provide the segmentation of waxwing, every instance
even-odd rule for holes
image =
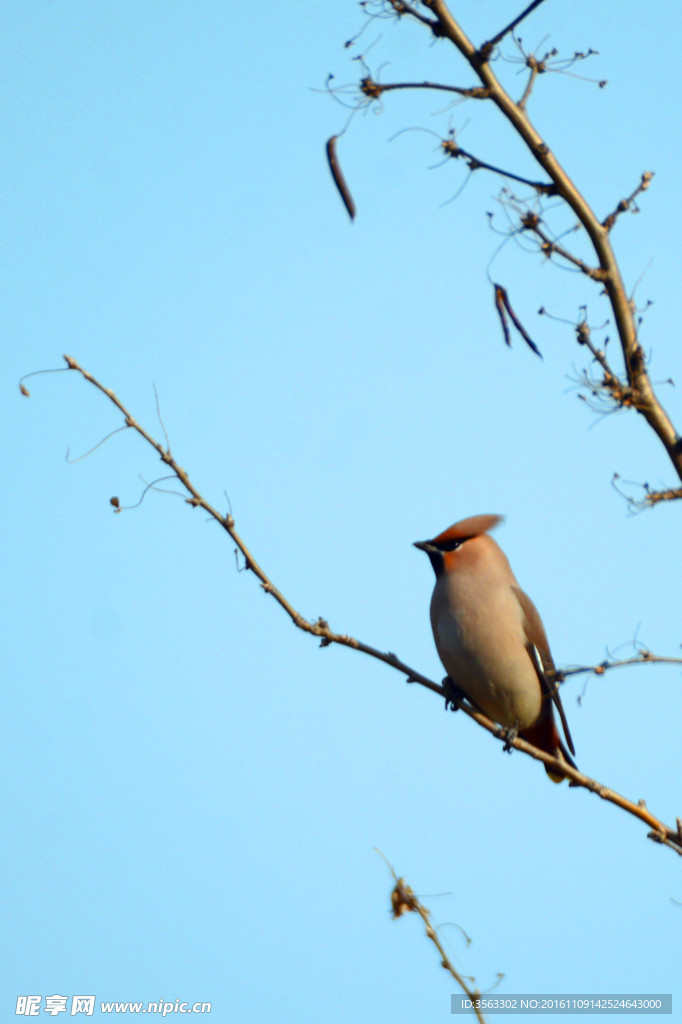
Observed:
[[[502,726],[518,730],[518,734],[539,748],[576,766],[559,734],[554,715],[554,706],[558,711],[570,753],[575,752],[554,676],[555,668],[543,624],[535,606],[519,586],[505,554],[489,533],[503,518],[497,515],[478,515],[459,521],[430,541],[414,543],[416,547],[426,552],[436,575],[430,610],[432,628],[439,657],[451,681],[463,691],[472,704]],[[560,782],[565,777],[548,768],[547,773],[553,781]]]

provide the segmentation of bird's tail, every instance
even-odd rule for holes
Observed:
[[[577,766],[560,736],[553,716],[544,721],[520,733],[522,737],[540,749],[564,761],[570,766],[577,770]],[[552,781],[558,783],[564,781],[565,776],[552,767],[545,766],[545,770]]]

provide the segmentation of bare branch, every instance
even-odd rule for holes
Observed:
[[[494,47],[528,15],[541,4],[545,0],[533,0],[524,10],[493,38],[482,45],[480,49],[480,54],[486,59],[489,57]]]
[[[576,335],[578,343],[586,347],[591,353],[595,362],[601,366],[603,373],[601,380],[594,376],[587,370],[583,371],[582,375],[578,380],[589,392],[596,402],[589,402],[596,411],[600,412],[626,408],[636,408],[637,396],[634,390],[613,371],[608,363],[604,349],[598,349],[591,340],[591,333],[588,322],[584,319],[576,325]],[[589,401],[584,395],[580,395],[584,400]],[[607,337],[605,344],[609,341]]]
[[[665,488],[658,490],[652,489],[648,483],[635,484],[631,481],[623,481],[639,488],[644,492],[639,498],[626,494],[616,482],[620,479],[619,474],[614,473],[612,480],[612,486],[627,502],[630,510],[634,515],[663,502],[682,500],[682,488]]]
[[[540,250],[549,260],[553,255],[557,255],[579,269],[584,274],[594,280],[604,282],[605,274],[602,268],[596,268],[589,265],[550,237],[542,226],[542,220],[535,212],[528,211],[521,216],[521,225],[523,230],[537,236],[541,242]]]
[[[185,501],[193,507],[201,507],[226,531],[244,557],[246,569],[254,573],[264,591],[272,596],[299,629],[321,639],[321,647],[336,644],[359,651],[385,663],[405,676],[408,683],[417,683],[446,699],[452,710],[460,709],[505,745],[505,749],[515,748],[548,766],[557,774],[565,776],[575,785],[586,789],[643,821],[651,830],[648,837],[675,850],[682,856],[682,827],[668,827],[648,811],[642,801],[635,803],[573,768],[562,759],[550,755],[498,725],[453,692],[450,679],[447,686],[437,684],[409,666],[391,652],[384,652],[351,636],[335,632],[323,618],[312,621],[301,615],[260,566],[237,531],[232,514],[224,515],[204,498],[166,447],[151,436],[136,420],[113,391],[102,384],[72,357],[65,355],[67,367],[81,374],[83,378],[112,402],[124,417],[125,424],[136,432],[154,449],[189,494]],[[117,510],[119,504],[117,499],[111,502]]]
[[[682,499],[682,487],[680,488],[671,488],[654,491],[649,489],[646,496],[645,505],[648,507],[652,507],[657,504],[662,502]]]
[[[498,167],[480,159],[458,145],[453,135],[450,138],[443,140],[441,146],[444,152],[450,157],[465,160],[470,170],[484,169],[501,176],[528,186],[532,188],[542,195],[552,196],[557,194],[557,189],[553,184],[529,179]]]
[[[391,906],[393,919],[396,920],[408,912],[413,912],[419,915],[424,923],[426,936],[434,943],[440,955],[442,967],[448,971],[473,1005],[472,1010],[480,1024],[485,1024],[485,1019],[480,1010],[476,1005],[476,1001],[480,998],[480,992],[469,987],[466,980],[455,967],[439,939],[437,930],[432,921],[430,911],[424,907],[410,886],[406,884],[403,878],[398,877],[392,866],[380,851],[376,851],[381,855],[390,871],[395,883],[394,887],[391,893]]]
[[[571,56],[567,58],[560,57],[556,49],[548,50],[541,58],[533,53],[527,53],[524,49],[520,37],[514,36],[514,41],[521,54],[521,62],[529,69],[529,77],[523,94],[518,103],[519,108],[524,109],[533,87],[538,76],[548,73],[568,74],[584,81],[590,81],[602,88],[608,83],[604,80],[586,79],[567,70],[579,61],[585,60],[594,55],[598,52],[590,49],[586,52],[577,51]],[[513,58],[503,58],[512,62],[518,62]]]
[[[602,223],[604,228],[609,232],[615,223],[618,216],[629,209],[633,208],[633,212],[638,212],[638,208],[635,201],[637,196],[648,189],[651,182],[654,176],[654,172],[649,171],[642,173],[640,182],[630,196],[620,201],[614,211],[604,219]]]
[[[537,77],[540,72],[540,64],[535,60],[530,61],[529,58],[528,65],[530,72],[526,86],[522,95],[518,102],[519,109],[525,109],[526,105],[531,93]]]
[[[557,193],[573,211],[589,237],[602,275],[602,282],[612,309],[623,356],[628,385],[633,395],[632,406],[644,417],[663,445],[678,477],[682,480],[682,441],[656,394],[645,364],[644,354],[638,339],[637,322],[622,279],[621,272],[610,242],[608,228],[602,223],[530,120],[524,106],[514,101],[498,80],[488,60],[489,54],[476,47],[467,36],[443,0],[423,0],[423,4],[435,17],[439,26],[438,30],[430,26],[435,35],[448,39],[458,50],[478,77],[484,89],[488,90],[490,99],[510,123],[555,187]]]
[[[435,35],[439,35],[439,24],[437,20],[433,20],[428,18],[422,14],[411,4],[402,0],[388,0],[393,10],[398,17],[408,15],[428,27]]]
[[[584,666],[579,666],[558,670],[555,675],[555,681],[560,682],[571,676],[581,674],[593,674],[599,676],[612,669],[627,667],[645,664],[665,664],[682,665],[682,658],[669,656],[658,656],[647,650],[643,650],[636,655],[625,659],[606,659],[596,665]]]
[[[489,99],[488,90],[480,87],[474,87],[466,88],[424,81],[420,82],[391,83],[385,84],[376,82],[369,75],[360,81],[360,91],[370,99],[379,99],[384,92],[407,89],[421,89],[450,92],[466,98],[481,99]]]

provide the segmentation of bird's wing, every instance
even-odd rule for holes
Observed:
[[[529,597],[517,585],[512,588],[521,606],[524,618],[524,627],[527,644],[527,650],[536,670],[542,691],[551,697],[557,709],[569,749],[575,756],[575,750],[560,696],[555,680],[555,667],[542,621],[535,606]]]

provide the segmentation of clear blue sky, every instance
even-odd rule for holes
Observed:
[[[449,205],[466,174],[461,166],[438,164],[437,138],[401,127],[456,128],[463,146],[492,163],[529,172],[531,165],[491,110],[422,93],[388,95],[381,114],[356,117],[338,150],[359,211],[352,227],[330,182],[323,143],[345,124],[346,111],[321,91],[329,71],[343,84],[357,79],[359,51],[384,82],[428,78],[466,86],[473,81],[455,54],[409,22],[371,26],[351,51],[342,46],[363,24],[354,3],[235,5],[183,0],[115,4],[24,0],[2,6],[3,278],[5,504],[5,690],[2,715],[2,970],[0,1017],[12,1020],[18,995],[95,994],[99,1000],[211,1001],[216,1022],[447,1021],[452,986],[416,918],[388,919],[391,880],[377,846],[430,907],[459,969],[486,990],[502,971],[501,992],[672,992],[680,1014],[681,860],[645,839],[645,827],[588,793],[550,784],[539,766],[501,745],[388,668],[346,650],[323,648],[297,631],[248,573],[237,573],[232,543],[178,497],[149,493],[138,510],[114,516],[108,498],[132,505],[162,467],[131,433],[118,434],[86,460],[68,465],[120,423],[112,408],[73,373],[36,377],[28,401],[16,391],[19,376],[75,356],[156,432],[155,384],[174,453],[207,498],[231,511],[256,557],[302,612],[390,651],[437,680],[442,675],[427,622],[432,570],[411,544],[474,512],[505,513],[498,539],[542,613],[558,664],[595,663],[636,636],[660,655],[680,651],[680,509],[670,505],[633,519],[609,483],[613,473],[654,486],[675,482],[659,445],[634,413],[598,420],[578,399],[569,379],[586,364],[569,326],[536,317],[539,305],[572,322],[585,301],[595,325],[606,315],[594,287],[507,244],[492,265],[544,354],[541,362],[519,340],[507,350],[494,317],[486,267],[500,241],[486,226],[500,183],[480,172]],[[652,18],[619,3],[548,0],[522,28],[527,45],[600,52],[576,72],[610,81],[606,89],[559,74],[542,77],[529,107],[534,120],[601,214],[607,214],[649,168],[657,175],[636,216],[624,216],[613,233],[626,279],[647,311],[641,333],[655,380],[682,379],[676,312],[680,226],[678,5],[662,0]],[[605,676],[567,683],[564,698],[582,769],[672,822],[682,813],[679,670],[654,666]],[[487,39],[519,10],[517,3],[453,4],[473,39]],[[678,391],[665,385],[661,394],[678,425],[682,420]],[[523,77],[509,64],[501,71],[520,93]],[[474,939],[466,949],[455,922]]]

